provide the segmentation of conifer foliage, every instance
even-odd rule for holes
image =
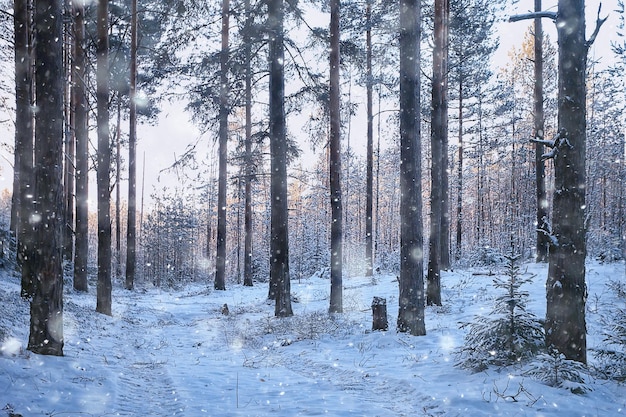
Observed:
[[[626,380],[626,284],[619,282],[613,282],[609,284],[609,289],[616,297],[616,306],[610,315],[606,315],[602,317],[603,327],[603,342],[600,348],[596,349],[596,353],[603,365],[603,370],[608,377],[619,380]]]
[[[493,284],[502,293],[495,300],[493,308],[487,314],[478,316],[470,323],[465,323],[461,326],[468,329],[464,344],[459,351],[460,360],[458,365],[478,372],[485,369],[490,365],[503,366],[510,365],[523,360],[531,358],[541,350],[544,343],[543,328],[538,318],[532,313],[526,310],[526,305],[529,293],[521,289],[522,285],[532,282],[533,276],[521,273],[519,263],[520,255],[505,255],[507,261],[504,276],[494,277]]]

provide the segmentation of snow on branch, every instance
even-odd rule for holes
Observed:
[[[559,246],[559,242],[557,237],[553,234],[552,227],[552,226],[549,220],[545,217],[543,217],[544,227],[537,228],[536,231],[543,234],[544,235],[548,238],[549,242],[549,244],[555,247]]]
[[[509,22],[515,22],[525,20],[540,18],[548,18],[556,22],[557,17],[557,13],[549,11],[539,11],[537,12],[533,12],[511,16],[509,19]]]
[[[561,128],[557,134],[552,140],[536,139],[530,139],[530,142],[542,144],[550,148],[555,148],[555,147],[558,143],[557,141],[562,138],[566,137],[566,132],[564,128]]]
[[[600,3],[598,9],[596,21],[596,26],[590,38],[585,42],[585,46],[588,48],[593,44],[596,39],[601,27],[606,21],[608,18],[608,14],[605,18],[600,18],[601,9],[602,7],[602,3]]]
[[[541,159],[544,161],[550,159],[555,159],[558,154],[560,148],[567,145],[571,148],[572,147],[567,137],[567,131],[562,127],[557,134],[552,140],[534,139],[530,139],[530,142],[535,143],[539,143],[552,149],[550,151],[542,155]]]

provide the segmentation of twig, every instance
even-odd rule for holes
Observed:
[[[596,39],[598,34],[601,27],[605,22],[608,18],[608,14],[604,19],[600,18],[601,9],[602,7],[602,3],[600,3],[598,9],[596,22],[596,26],[590,38],[585,42],[585,46],[588,48],[593,44]]]

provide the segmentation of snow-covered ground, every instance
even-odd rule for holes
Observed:
[[[39,356],[25,350],[28,337],[29,307],[19,296],[19,279],[4,272],[0,276],[0,396],[0,416],[109,416],[113,415],[154,416],[178,415],[185,416],[319,416],[610,416],[626,415],[626,387],[613,381],[590,378],[587,394],[578,395],[561,388],[551,388],[524,375],[522,365],[475,373],[453,366],[457,361],[456,349],[463,343],[464,332],[458,324],[490,310],[495,294],[490,276],[473,274],[487,269],[443,272],[443,307],[426,308],[427,336],[417,337],[395,333],[398,285],[395,276],[344,278],[344,314],[328,316],[329,281],[318,277],[292,282],[294,318],[274,319],[272,305],[266,301],[267,285],[259,284],[251,288],[231,284],[227,291],[216,292],[196,283],[178,291],[151,288],[128,292],[114,285],[113,318],[95,313],[95,286],[86,294],[75,293],[68,285],[65,291],[65,357]],[[587,271],[589,294],[587,314],[590,350],[602,344],[600,317],[614,312],[616,298],[605,285],[610,280],[624,280],[624,265],[589,263]],[[538,275],[525,289],[531,293],[529,307],[540,317],[544,317],[546,265],[528,264],[523,269]],[[374,295],[387,298],[390,329],[372,332],[371,302]],[[222,305],[228,304],[229,315],[221,314]],[[590,365],[598,365],[591,352]]]

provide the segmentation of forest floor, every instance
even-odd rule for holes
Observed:
[[[205,284],[188,284],[178,291],[144,287],[131,292],[122,289],[121,282],[114,285],[112,317],[95,313],[95,284],[88,293],[76,293],[66,284],[64,308],[65,357],[38,356],[24,349],[28,341],[29,305],[19,297],[19,278],[6,272],[0,273],[0,416],[265,416],[493,416],[626,416],[626,385],[598,377],[601,365],[592,350],[602,345],[602,320],[615,312],[617,296],[606,286],[609,281],[626,281],[623,263],[607,264],[592,262],[586,267],[589,292],[587,307],[589,360],[590,368],[583,394],[574,394],[569,389],[550,387],[526,375],[527,363],[475,373],[455,366],[466,331],[459,324],[472,321],[476,314],[489,314],[496,295],[489,273],[502,274],[502,267],[457,270],[443,273],[443,306],[426,308],[427,336],[415,337],[395,332],[399,287],[395,276],[344,277],[344,314],[328,315],[329,280],[316,277],[292,282],[294,317],[282,319],[273,318],[273,305],[266,300],[267,284],[257,283],[251,288],[231,283],[226,291],[214,291]],[[545,281],[548,265],[526,264],[521,270],[536,275],[532,283],[522,288],[530,292],[529,307],[539,318],[545,315]],[[389,317],[389,331],[372,331],[371,301],[373,296],[386,297]],[[221,313],[224,304],[228,305],[229,315]]]

